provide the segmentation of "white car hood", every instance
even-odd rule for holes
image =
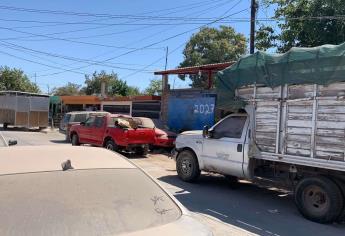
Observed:
[[[127,233],[123,235],[130,236],[162,236],[160,235],[169,236],[181,235],[186,236],[211,236],[213,235],[209,228],[204,225],[197,220],[192,217],[188,215],[183,215],[176,221],[171,223],[156,227],[150,228],[145,230],[128,233]]]
[[[202,132],[204,131],[200,130],[194,130],[192,131],[187,131],[183,132],[178,136],[189,136],[202,137]]]

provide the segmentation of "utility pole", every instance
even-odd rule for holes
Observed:
[[[166,50],[166,54],[165,58],[166,56],[165,61],[165,71],[167,68],[168,58],[169,50],[167,45]]]
[[[258,6],[257,5],[256,0],[251,0],[251,12],[250,29],[250,54],[253,54],[254,52],[255,31],[255,25],[256,11]]]
[[[34,76],[35,80],[35,84],[37,84],[36,81],[36,77],[37,77],[35,72]]]
[[[49,87],[49,83],[48,85],[47,83],[48,95],[50,95]]]

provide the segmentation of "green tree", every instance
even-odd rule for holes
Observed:
[[[141,95],[140,89],[138,87],[134,86],[128,86],[128,90],[127,95],[130,96],[134,96]]]
[[[39,93],[41,92],[38,86],[34,83],[30,81],[28,77],[24,73],[22,70],[5,66],[6,67],[0,67],[0,90],[12,90],[26,92]]]
[[[144,93],[148,95],[161,95],[162,87],[162,81],[158,79],[152,79],[150,82],[150,83],[146,89],[145,89]]]
[[[181,67],[196,66],[205,64],[226,62],[231,61],[236,61],[241,55],[245,54],[247,50],[246,43],[246,39],[244,35],[236,32],[232,27],[226,26],[220,26],[220,29],[214,28],[204,27],[197,33],[192,35],[183,52],[184,56],[184,61],[178,66]],[[200,74],[202,75],[191,75],[190,78],[192,81],[191,87],[205,87],[207,83],[206,75]],[[184,79],[182,76],[179,78]]]
[[[266,5],[276,4],[277,8],[274,17],[277,18],[284,18],[284,21],[277,21],[277,24],[280,29],[279,32],[274,32],[271,26],[261,26],[256,35],[256,42],[257,48],[264,50],[275,46],[279,52],[285,52],[292,47],[310,47],[319,46],[325,44],[338,44],[345,41],[345,20],[343,16],[345,13],[345,0],[296,0],[292,1],[280,0],[265,0]]]
[[[65,96],[80,95],[81,93],[81,85],[76,84],[74,83],[70,83],[70,81],[67,85],[55,88],[52,90],[52,94],[53,94],[57,96]]]
[[[104,71],[99,72],[101,73],[97,73],[96,71],[91,75],[93,76],[85,75],[85,82],[86,86],[81,91],[88,95],[96,94],[100,94],[101,92],[101,85],[102,81],[105,82],[107,89],[107,94],[113,96],[128,96],[131,91],[132,93],[134,89],[127,85],[126,81],[120,80],[115,72],[110,73],[112,74],[108,74]]]

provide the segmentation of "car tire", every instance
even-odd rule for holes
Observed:
[[[308,177],[301,180],[297,185],[295,189],[295,203],[300,213],[306,218],[312,221],[324,224],[334,222],[340,215],[343,209],[344,202],[342,194],[340,188],[331,179],[321,176],[316,177]]]
[[[197,158],[193,152],[189,150],[183,150],[178,154],[176,164],[176,168],[179,178],[186,182],[194,182],[199,178],[200,174],[200,170]]]
[[[69,143],[71,142],[71,138],[70,137],[67,133],[65,136],[65,140],[68,144]]]
[[[8,124],[6,123],[3,124],[3,128],[5,131],[8,127]]]
[[[230,187],[230,188],[235,189],[239,188],[240,186],[240,184],[238,178],[236,176],[228,175],[224,175],[224,176],[228,183]]]
[[[135,149],[135,153],[136,155],[145,156],[148,154],[148,150],[149,150],[147,146],[143,147],[139,147]]]
[[[117,147],[116,143],[112,140],[108,140],[105,145],[105,148],[111,151],[117,151]]]
[[[72,134],[72,136],[71,140],[72,146],[80,146],[79,138],[77,134]]]
[[[341,223],[345,222],[345,182],[340,180],[336,178],[335,177],[334,181],[341,191],[344,201],[343,208],[340,214],[337,219],[337,222]]]

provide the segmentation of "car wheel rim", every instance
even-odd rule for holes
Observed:
[[[112,144],[108,144],[106,148],[109,150],[113,150],[113,145]]]
[[[183,160],[181,165],[182,171],[185,175],[190,175],[192,171],[192,165],[190,161],[188,160]]]
[[[307,211],[312,213],[313,214],[324,214],[328,211],[330,202],[327,194],[323,189],[318,186],[313,185],[315,186],[310,186],[305,189],[304,194],[304,201],[306,208]]]

